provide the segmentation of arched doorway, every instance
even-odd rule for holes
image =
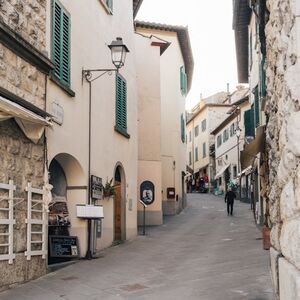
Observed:
[[[48,235],[57,239],[57,237],[72,236],[78,236],[81,253],[83,249],[81,245],[86,245],[86,224],[84,223],[76,217],[76,204],[81,204],[85,203],[87,190],[86,183],[86,177],[80,164],[72,155],[66,153],[62,153],[55,156],[51,161],[49,167],[49,183],[53,186],[52,191],[52,201],[49,206],[48,227]],[[48,264],[58,263],[70,260],[70,258],[53,255],[50,250],[51,246],[49,241]]]
[[[117,242],[126,240],[126,219],[125,221],[126,216],[125,211],[126,213],[126,203],[125,199],[126,191],[126,187],[125,176],[123,168],[119,163],[116,167],[114,177],[115,194],[114,203],[114,241]]]

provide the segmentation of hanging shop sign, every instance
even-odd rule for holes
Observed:
[[[97,200],[102,199],[102,178],[92,175],[91,176],[91,195],[92,199]]]
[[[144,204],[149,205],[153,203],[155,199],[155,188],[154,184],[150,181],[145,181],[141,183],[140,188],[140,199]]]
[[[79,249],[78,240],[77,236],[49,236],[49,244],[50,256],[53,257],[59,257],[72,258],[79,257]]]
[[[104,218],[103,207],[100,205],[90,205],[86,204],[80,205],[82,204],[77,204],[76,206],[77,212],[77,216],[78,218],[89,219],[100,219]]]

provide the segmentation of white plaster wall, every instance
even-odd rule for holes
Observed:
[[[75,98],[70,97],[55,84],[51,81],[48,82],[47,107],[51,114],[51,104],[54,100],[64,108],[64,122],[62,126],[54,125],[53,130],[48,130],[47,134],[49,147],[48,151],[49,161],[59,153],[68,153],[77,159],[86,175],[88,171],[88,104],[89,98],[87,81],[82,80],[82,69],[113,68],[110,57],[110,51],[107,46],[118,36],[122,37],[124,42],[130,50],[125,65],[120,71],[121,75],[127,80],[127,124],[130,140],[114,131],[115,119],[115,76],[105,75],[93,83],[92,90],[92,144],[91,173],[102,178],[104,182],[112,177],[116,165],[119,161],[124,168],[126,180],[126,220],[127,239],[133,238],[137,232],[136,220],[137,178],[137,99],[135,65],[134,59],[135,51],[133,28],[132,1],[119,1],[115,3],[113,15],[108,14],[99,1],[95,0],[91,1],[86,5],[81,1],[72,1],[62,0],[61,2],[71,15],[71,88],[76,94]],[[50,56],[51,41],[50,0],[48,4],[47,27],[47,49]],[[112,227],[113,217],[110,208],[106,209],[107,203],[104,203],[104,209],[109,214],[104,217],[111,222],[106,227]],[[82,185],[87,185],[88,181],[87,175]],[[109,242],[100,243],[101,247]]]

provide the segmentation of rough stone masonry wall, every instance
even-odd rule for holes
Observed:
[[[14,120],[11,119],[0,123],[0,182],[8,183],[9,178],[13,180],[16,187],[15,197],[23,198],[26,200],[17,205],[14,210],[14,214],[16,221],[14,228],[14,251],[16,258],[12,264],[8,264],[8,261],[0,261],[0,291],[12,284],[23,282],[43,275],[46,271],[46,262],[40,256],[32,257],[30,261],[27,261],[24,253],[26,250],[26,225],[25,221],[27,214],[27,205],[25,188],[30,181],[34,187],[39,187],[43,186],[44,154],[44,146],[42,140],[39,144],[34,144],[27,139],[17,126]],[[5,196],[1,189],[0,196]],[[6,241],[0,239],[0,243],[5,243]],[[0,231],[4,229],[0,227]]]
[[[15,197],[21,197],[26,199],[26,195],[25,188],[28,182],[32,182],[32,186],[41,188],[43,184],[44,158],[44,143],[43,139],[36,145],[26,138],[14,120],[8,120],[0,123],[0,182],[8,183],[9,178],[13,180],[17,188]],[[45,110],[46,80],[45,75],[27,61],[24,60],[0,43],[0,87],[5,89],[40,108]],[[42,52],[45,48],[46,34],[46,0],[0,0],[0,22],[4,23],[21,36],[34,47]],[[15,215],[16,223],[14,227],[14,251],[16,254],[16,258],[13,264],[9,265],[7,261],[0,261],[0,290],[6,288],[11,284],[23,282],[40,276],[46,272],[46,261],[39,256],[33,257],[28,262],[25,256],[27,238],[25,221],[27,212],[27,204],[25,200],[22,204],[17,205],[14,211]],[[0,191],[0,197],[4,193]]]
[[[45,36],[46,28],[46,0],[0,0],[0,21],[1,21],[8,25],[11,29],[19,34],[27,41],[36,48],[41,51],[45,50],[46,44],[46,34]]]
[[[272,224],[271,239],[272,246],[271,251],[271,263],[273,279],[277,295],[281,299],[300,299],[300,192],[300,90],[299,86],[300,66],[300,4],[298,0],[268,0],[267,4],[270,12],[269,22],[266,27],[267,49],[267,105],[266,110],[269,117],[269,122],[267,128],[267,141],[270,160],[269,192],[270,204],[270,214]]]

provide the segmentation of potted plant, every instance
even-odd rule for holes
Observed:
[[[103,193],[104,197],[109,197],[114,195],[115,193],[114,186],[112,182],[113,182],[113,178],[111,178],[108,182],[108,178],[106,181],[105,185],[103,187]]]

